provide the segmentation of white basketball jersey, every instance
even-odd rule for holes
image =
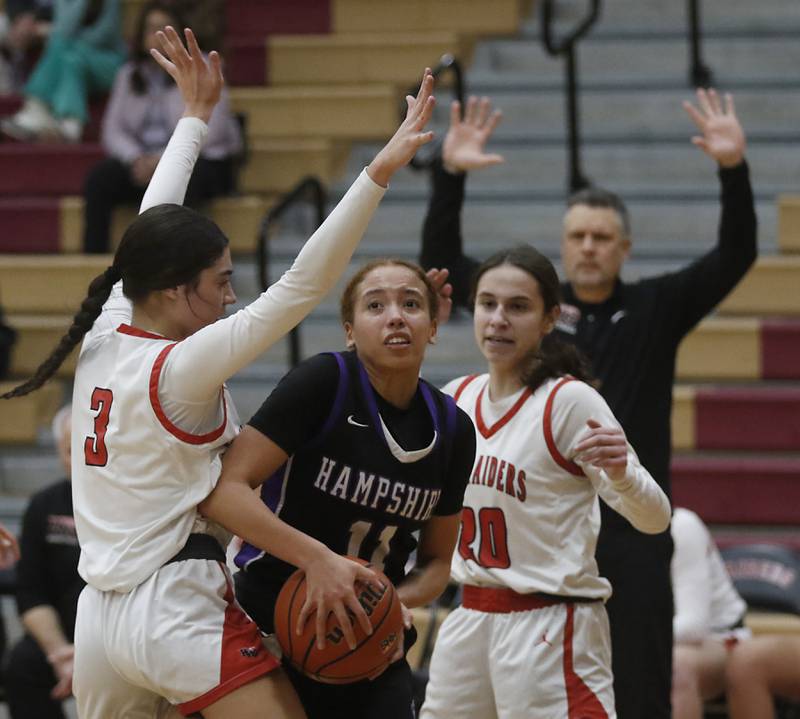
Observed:
[[[205,434],[191,434],[172,424],[159,400],[159,381],[166,358],[177,342],[123,324],[117,328],[93,333],[84,341],[74,383],[72,431],[72,480],[76,526],[82,550],[78,572],[91,585],[101,590],[130,591],[182,549],[197,520],[201,531],[210,531],[198,518],[196,506],[211,493],[221,471],[221,451],[238,432],[239,421],[225,391],[209,403],[209,411],[216,415],[215,428]]]
[[[452,562],[452,577],[460,582],[480,586],[503,586],[520,593],[542,592],[556,595],[606,599],[611,593],[610,583],[599,575],[594,553],[600,525],[598,495],[642,531],[654,533],[668,528],[670,512],[667,498],[628,446],[628,463],[624,479],[613,482],[603,470],[581,462],[575,448],[587,431],[587,419],[594,419],[604,426],[620,426],[602,397],[590,386],[570,378],[549,379],[533,392],[527,388],[494,403],[488,396],[489,375],[454,380],[445,388],[475,423],[477,440],[475,465],[466,491],[458,546]]]

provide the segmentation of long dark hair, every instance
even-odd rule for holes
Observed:
[[[67,331],[48,357],[38,367],[32,378],[1,396],[4,399],[25,395],[37,389],[54,374],[75,347],[92,327],[108,298],[115,283],[121,279],[125,296],[133,302],[144,300],[151,292],[187,284],[197,284],[201,272],[214,264],[228,246],[228,240],[215,223],[191,209],[175,204],[162,204],[149,209],[138,216],[125,232],[111,266],[91,281],[86,296]]]
[[[497,252],[481,264],[474,274],[471,295],[471,302],[473,309],[479,280],[487,271],[503,265],[511,265],[524,271],[536,280],[543,300],[545,313],[549,313],[562,302],[560,284],[555,268],[549,259],[528,244],[515,247]],[[575,346],[567,343],[550,334],[546,336],[532,354],[527,365],[522,374],[522,381],[534,390],[547,379],[569,375],[586,382],[591,382],[591,375],[587,361]]]
[[[147,82],[142,71],[143,66],[152,59],[148,48],[144,47],[146,18],[151,12],[158,11],[168,15],[171,19],[171,25],[178,30],[187,26],[179,10],[174,4],[160,0],[152,0],[143,6],[138,17],[131,49],[131,57],[134,67],[130,77],[131,90],[137,95],[145,94],[147,90]],[[162,83],[166,86],[173,82],[167,73],[163,72],[158,75]]]

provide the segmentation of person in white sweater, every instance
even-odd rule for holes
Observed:
[[[741,639],[749,637],[749,632],[743,625],[746,604],[736,591],[719,552],[709,531],[697,514],[685,508],[675,508],[671,526],[674,548],[671,570],[675,607],[673,626],[674,643],[673,654],[672,706],[674,719],[703,719],[703,701],[720,696],[726,691],[725,673],[731,647]]]
[[[223,550],[232,533],[306,571],[310,603],[320,613],[351,611],[366,629],[370,624],[354,593],[354,581],[375,582],[373,573],[278,520],[265,506],[246,497],[227,528],[217,525],[212,511],[201,517],[197,506],[215,490],[223,452],[240,425],[223,383],[297,324],[322,298],[342,274],[392,176],[433,135],[423,129],[432,112],[432,78],[427,71],[418,97],[409,97],[406,119],[302,250],[291,268],[279,281],[241,311],[223,318],[226,307],[237,300],[231,286],[232,265],[227,240],[216,224],[180,204],[223,85],[220,57],[212,52],[205,60],[190,30],[186,31],[188,52],[170,26],[160,36],[163,52],[153,56],[177,83],[187,107],[147,189],[139,216],[128,229],[110,267],[94,279],[69,331],[31,379],[5,395],[6,399],[33,391],[50,377],[70,351],[82,340],[73,393],[72,477],[76,526],[82,551],[78,570],[87,583],[79,602],[76,627],[74,689],[81,719],[133,719],[200,712],[206,718],[302,717],[302,708],[276,661],[265,649],[256,626],[236,604]],[[352,643],[352,626],[341,627]]]

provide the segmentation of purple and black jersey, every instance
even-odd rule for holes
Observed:
[[[282,520],[322,542],[337,553],[361,557],[383,570],[395,585],[403,580],[408,559],[418,544],[414,533],[433,515],[453,515],[461,510],[464,492],[474,461],[475,439],[472,421],[445,395],[421,379],[415,396],[407,410],[395,408],[374,391],[355,352],[316,355],[286,375],[249,423],[288,453],[289,461],[262,485],[261,498]],[[266,631],[271,629],[271,611],[275,596],[294,567],[245,543],[235,561],[244,571],[237,574],[237,592],[246,609]]]

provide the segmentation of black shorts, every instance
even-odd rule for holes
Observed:
[[[298,694],[309,719],[415,719],[416,715],[413,700],[413,688],[411,671],[407,662],[403,659],[393,664],[382,674],[372,681],[366,680],[346,685],[336,685],[320,683],[306,677],[284,662],[284,667]]]

